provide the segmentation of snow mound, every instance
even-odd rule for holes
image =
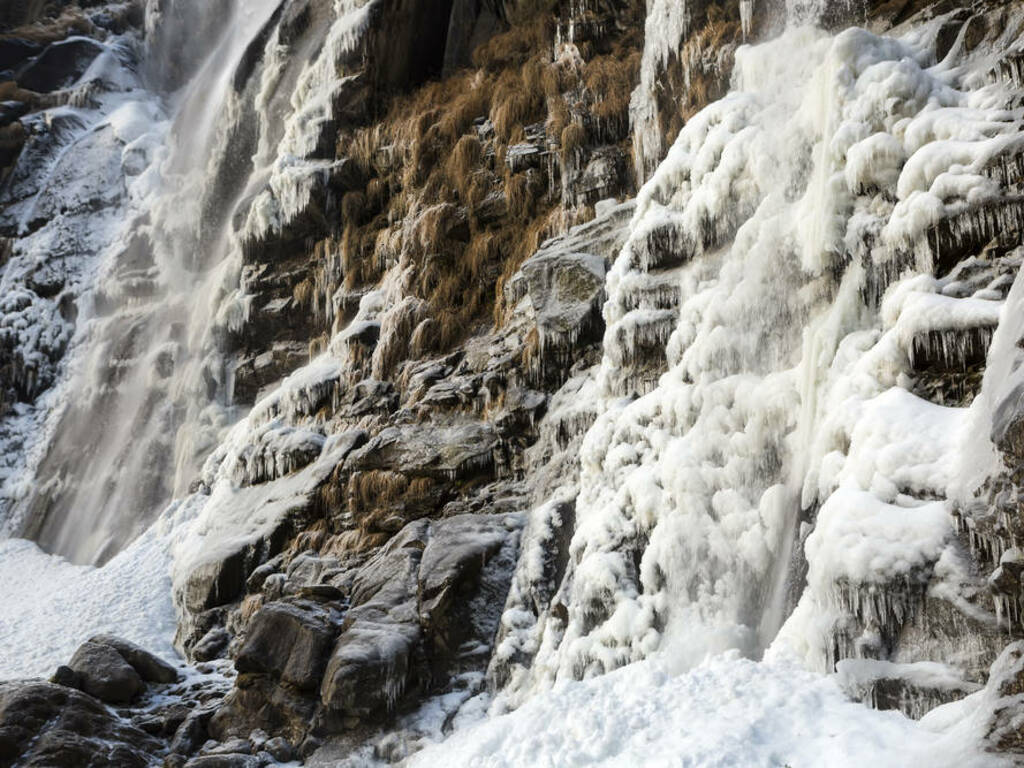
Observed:
[[[729,654],[710,659],[683,675],[673,675],[668,657],[662,654],[594,679],[564,684],[534,698],[513,713],[489,719],[415,755],[409,763],[412,768],[442,765],[481,768],[543,768],[561,766],[729,767],[812,768],[933,766],[997,766],[1009,763],[972,748],[976,699],[942,708],[919,724],[895,712],[876,712],[845,698],[834,681],[785,663],[757,663]],[[932,722],[945,725],[955,720],[957,725],[941,729]]]

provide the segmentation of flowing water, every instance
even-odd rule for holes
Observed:
[[[144,67],[149,87],[162,93],[171,117],[164,154],[157,160],[160,179],[139,209],[95,290],[93,317],[85,317],[85,337],[76,350],[68,388],[73,394],[37,475],[47,479],[38,492],[21,501],[26,530],[48,550],[82,563],[102,562],[142,531],[171,496],[183,495],[224,420],[230,417],[228,380],[213,319],[220,299],[238,270],[238,243],[231,230],[231,214],[253,172],[250,152],[237,135],[243,95],[236,80],[246,52],[279,4],[276,0],[230,4],[178,3],[165,12],[151,3],[149,54]],[[200,50],[180,51],[181,42],[202,30]],[[166,49],[199,58],[183,62],[165,54]],[[166,91],[182,78],[188,82],[174,91]]]

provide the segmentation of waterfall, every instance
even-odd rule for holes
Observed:
[[[129,222],[111,248],[82,315],[64,389],[68,394],[52,439],[35,473],[47,480],[18,502],[13,515],[44,548],[82,563],[102,562],[142,531],[167,501],[186,492],[198,465],[230,416],[228,378],[218,345],[214,316],[224,292],[237,282],[239,246],[231,231],[231,214],[253,171],[239,125],[247,118],[243,104],[245,79],[238,80],[243,58],[278,5],[276,0],[218,6],[215,14],[207,3],[177,3],[167,10],[150,3],[149,55],[143,66],[149,87],[161,91],[172,118],[166,130],[166,149],[157,156],[145,180],[149,187],[128,208]],[[201,40],[201,58],[186,62],[161,61],[166,51],[195,33]],[[168,92],[188,65],[187,84]]]

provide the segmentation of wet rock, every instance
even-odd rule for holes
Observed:
[[[281,737],[275,737],[270,739],[263,745],[263,749],[279,762],[288,762],[294,759],[295,755],[295,750],[286,740]]]
[[[51,44],[28,66],[18,74],[17,81],[20,87],[40,93],[47,93],[67,87],[76,82],[88,68],[92,61],[104,51],[103,45],[87,38],[77,37]]]
[[[188,576],[178,597],[188,611],[194,614],[200,614],[210,609],[231,603],[244,593],[248,577],[256,567],[279,553],[291,533],[291,521],[284,519],[275,529],[257,540],[241,544],[235,551],[217,560],[199,565]],[[205,628],[194,640],[201,638],[209,628]]]
[[[408,691],[420,689],[445,672],[459,643],[474,631],[474,618],[467,615],[471,596],[481,593],[481,571],[506,541],[510,533],[499,516],[465,515],[434,522],[419,521],[409,524],[357,573],[352,585],[350,609],[324,675],[320,693],[331,727],[341,728],[353,718],[362,719],[388,714]],[[499,577],[502,602],[509,574]],[[494,630],[491,626],[482,642],[489,642]]]
[[[450,479],[487,473],[494,466],[494,452],[499,446],[499,439],[492,426],[485,423],[471,423],[459,426],[430,428],[416,427],[388,427],[376,435],[364,447],[352,452],[346,461],[346,470],[378,470],[400,467],[404,473]]]
[[[354,581],[351,598],[353,606],[346,615],[343,631],[331,654],[320,690],[321,703],[339,719],[350,717],[364,717],[382,710],[390,710],[407,687],[411,656],[420,638],[416,599],[419,563],[429,535],[429,524],[421,521],[408,525],[359,571]]]
[[[111,646],[89,640],[77,649],[68,665],[79,677],[82,691],[108,703],[121,704],[130,702],[145,689],[145,683],[137,671]]]
[[[21,101],[5,101],[0,103],[0,127],[6,127],[26,114],[29,109],[29,105]]]
[[[65,665],[60,665],[50,679],[50,682],[55,684],[78,689],[82,683],[81,678],[76,671]]]
[[[0,764],[23,766],[27,768],[53,768],[57,766],[74,766],[80,768],[139,768],[151,765],[161,745],[154,738],[126,723],[90,695],[63,686],[40,682],[0,684]]]
[[[575,205],[591,205],[606,198],[615,196],[625,185],[625,176],[628,163],[622,151],[616,147],[610,146],[597,149],[579,178],[571,185],[571,189]]]
[[[196,753],[208,738],[208,725],[213,714],[212,710],[204,709],[195,711],[188,715],[175,732],[169,748],[169,753],[188,756]]]
[[[193,708],[190,704],[180,701],[173,701],[165,706],[161,706],[132,718],[133,725],[151,735],[167,739],[171,739],[191,713]]]
[[[233,738],[221,743],[211,742],[200,750],[200,755],[214,755],[251,754],[252,750],[250,743],[247,739],[239,738]]]
[[[222,755],[207,755],[192,758],[185,763],[185,768],[260,768],[264,763],[256,756],[245,754],[224,754]]]

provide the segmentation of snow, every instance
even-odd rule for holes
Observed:
[[[409,760],[410,768],[444,765],[471,766],[478,768],[554,768],[558,766],[627,766],[813,768],[935,766],[1009,766],[1010,761],[987,755],[975,748],[977,723],[969,706],[955,710],[957,720],[933,729],[893,712],[876,712],[847,699],[834,681],[787,663],[756,663],[730,654],[714,657],[681,674],[669,652],[587,681],[565,683],[529,701],[514,712],[459,730],[444,743],[424,749]]]
[[[169,531],[154,526],[101,568],[73,565],[62,558],[42,552],[34,543],[20,539],[0,540],[0,680],[51,676],[59,664],[66,664],[80,644],[95,634],[112,633],[134,642],[174,663],[179,660],[172,644],[177,622],[171,599]]]

